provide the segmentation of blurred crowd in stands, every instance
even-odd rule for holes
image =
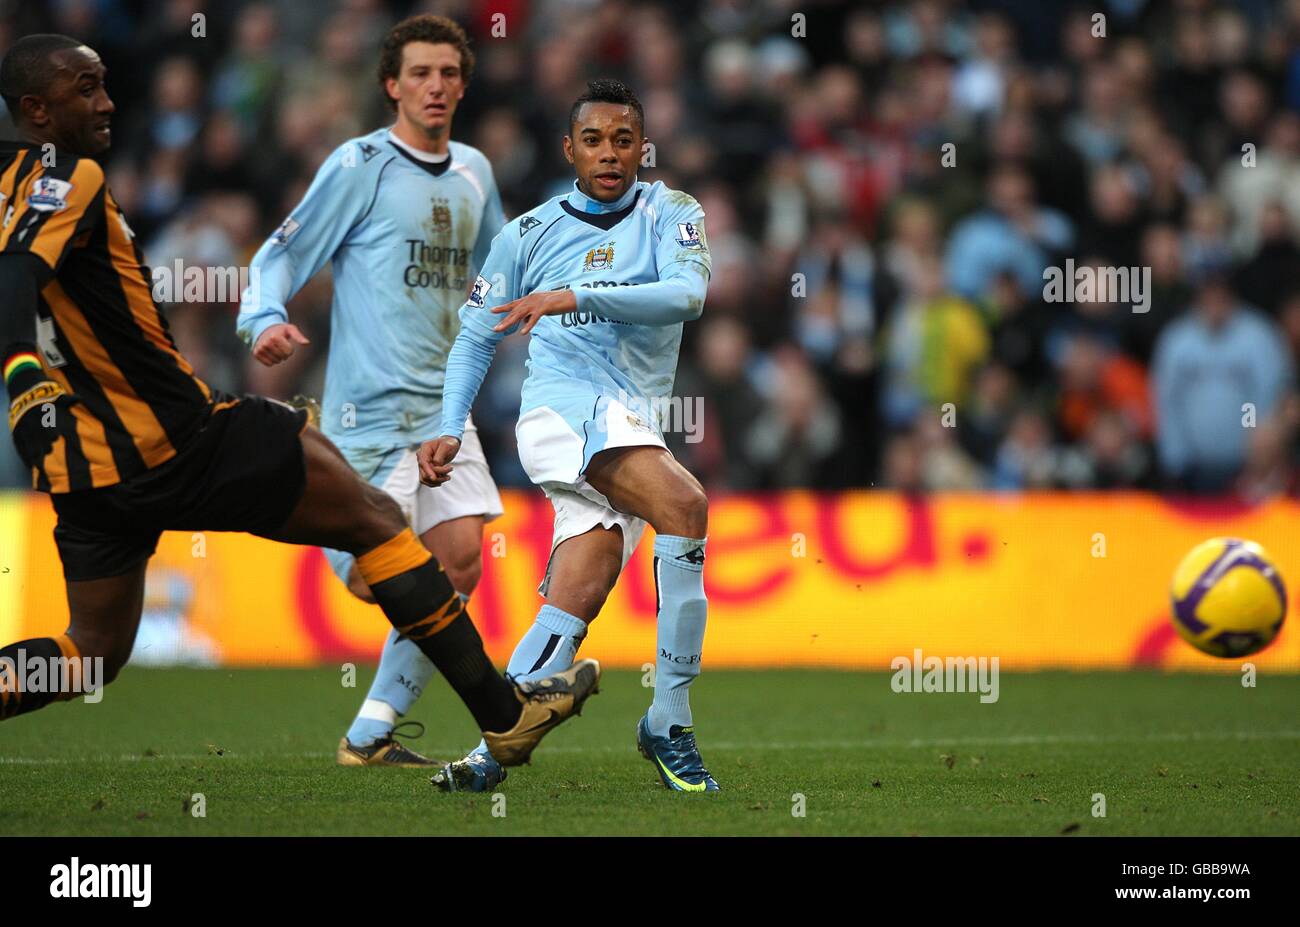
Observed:
[[[559,148],[570,104],[593,75],[621,76],[641,95],[657,164],[641,176],[690,192],[703,203],[715,270],[703,319],[686,327],[677,384],[682,398],[703,403],[697,430],[669,435],[672,448],[710,489],[889,487],[903,490],[1148,489],[1180,493],[1236,493],[1250,500],[1300,492],[1300,400],[1295,380],[1300,324],[1300,1],[1098,0],[1084,7],[1054,0],[916,0],[912,2],[536,0],[477,2],[114,0],[0,0],[0,51],[25,32],[58,30],[84,39],[104,55],[118,112],[108,180],[152,263],[243,265],[301,196],[318,165],[338,143],[389,121],[374,75],[379,38],[398,19],[415,11],[448,14],[468,28],[478,54],[478,70],[456,117],[453,137],[481,148],[492,162],[509,217],[567,188],[573,179]],[[260,368],[232,332],[236,302],[170,306],[174,337],[205,379],[227,390],[319,395],[328,335],[330,281],[323,273],[289,305],[314,342],[285,366]],[[503,485],[526,484],[512,436],[527,345],[519,336],[505,342],[474,413],[496,476]],[[1088,271],[1133,267],[1146,292],[1049,300],[1043,271],[1069,262]],[[7,485],[24,482],[6,441]],[[505,37],[492,35],[493,13],[504,13]]]

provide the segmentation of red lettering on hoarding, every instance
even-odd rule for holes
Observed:
[[[516,641],[506,636],[511,623],[506,613],[508,598],[505,587],[507,572],[500,568],[500,561],[511,555],[512,547],[530,559],[534,569],[529,570],[530,582],[540,583],[548,565],[553,534],[553,512],[549,503],[541,493],[510,493],[505,502],[512,511],[517,507],[525,509],[525,516],[514,523],[514,530],[509,533],[495,531],[492,525],[484,526],[483,573],[469,605],[470,614],[491,651],[499,647],[513,647]],[[506,545],[500,557],[494,555],[497,551],[496,533],[506,535],[501,539]]]
[[[743,505],[752,507],[760,515],[760,524],[754,529],[739,533],[718,533],[711,531],[707,547],[707,562],[750,560],[764,564],[758,577],[748,583],[730,585],[719,579],[717,570],[705,569],[705,584],[707,597],[715,604],[753,604],[773,595],[794,575],[789,559],[790,527],[779,496],[737,495],[714,500],[714,515],[722,508]],[[653,570],[651,566],[653,554],[642,544],[619,577],[618,588],[633,619],[640,622],[652,623],[657,620]]]
[[[483,567],[480,579],[472,594],[467,609],[488,649],[505,643],[505,619],[501,585],[503,581],[497,566],[499,558],[493,556],[493,540],[485,529],[481,554]]]
[[[1182,640],[1167,615],[1161,615],[1150,625],[1137,644],[1130,659],[1133,667],[1152,668],[1165,665],[1170,652]],[[1280,634],[1258,653],[1263,653],[1276,646],[1281,638]]]
[[[896,552],[876,562],[855,559],[849,551],[841,521],[841,513],[848,494],[818,495],[817,504],[817,525],[820,539],[827,558],[835,569],[854,578],[877,579],[888,575],[908,565],[933,569],[937,560],[932,507],[923,497],[909,496],[903,498],[906,521],[906,537]]]
[[[657,620],[657,605],[652,568],[653,557],[645,554],[640,544],[618,579],[619,594],[623,595],[627,603],[630,616],[635,621],[654,624]]]
[[[778,494],[734,496],[723,500],[724,505],[742,504],[753,508],[760,516],[760,522],[753,531],[742,534],[721,534],[710,538],[706,557],[716,563],[724,559],[737,560],[744,558],[761,559],[765,566],[777,564],[762,571],[757,578],[747,584],[728,585],[721,581],[717,569],[710,573],[706,564],[705,577],[706,593],[711,600],[727,605],[753,604],[772,596],[794,576],[790,548],[792,532],[783,503],[784,497]]]
[[[1248,515],[1257,509],[1259,505],[1237,496],[1207,497],[1185,496],[1166,496],[1158,498],[1174,515],[1195,521],[1221,522]]]
[[[1162,614],[1150,625],[1139,641],[1131,658],[1132,666],[1145,668],[1161,666],[1174,642],[1178,640],[1178,635],[1167,615]]]
[[[963,556],[969,561],[982,561],[988,558],[990,551],[990,538],[985,534],[974,531],[964,537],[961,547]]]
[[[528,493],[528,516],[519,533],[533,556],[536,569],[536,582],[541,583],[549,563],[554,532],[554,510],[545,496],[538,493]]]
[[[323,583],[333,580],[322,550],[314,547],[299,548],[297,565],[294,571],[294,596],[302,628],[314,645],[319,659],[337,660],[361,657],[377,660],[384,640],[380,632],[380,623],[376,622],[374,636],[361,641],[348,639],[337,626],[337,620],[328,606]],[[377,619],[383,620],[382,612],[374,606],[374,613]]]

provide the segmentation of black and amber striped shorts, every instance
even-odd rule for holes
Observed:
[[[216,395],[217,403],[204,427],[174,457],[136,477],[108,487],[51,495],[58,518],[54,534],[67,581],[84,581],[121,575],[135,569],[153,555],[162,531],[233,531],[268,535],[284,524],[303,494],[306,477],[301,435],[306,425],[306,412],[263,397],[248,396],[235,400]]]

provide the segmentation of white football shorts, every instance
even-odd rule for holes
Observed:
[[[584,474],[592,456],[602,450],[619,447],[646,446],[667,447],[657,429],[617,400],[603,396],[588,402],[582,412],[575,413],[576,406],[570,407],[568,417],[550,406],[541,406],[521,414],[516,429],[520,460],[531,481],[542,489],[552,504],[555,514],[551,556],[563,541],[583,534],[598,526],[606,528],[620,527],[623,539],[623,564],[624,568],[640,540],[646,524],[643,520],[614,509],[605,496],[586,482]],[[538,591],[546,596],[550,578],[550,561]]]
[[[468,419],[451,478],[439,487],[427,487],[420,482],[416,451],[419,445],[377,450],[341,450],[352,466],[373,485],[378,486],[394,498],[417,536],[440,524],[457,518],[480,515],[489,522],[503,514],[502,502],[488,466],[473,421]],[[325,554],[334,573],[346,583],[355,559],[349,553],[325,549]]]

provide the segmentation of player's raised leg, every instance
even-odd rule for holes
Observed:
[[[481,638],[441,566],[417,539],[392,497],[361,479],[320,433],[308,427],[302,437],[306,471],[306,489],[285,524],[265,536],[290,543],[317,545],[347,551],[357,557],[358,569],[382,610],[398,632],[412,640],[438,669],[473,714],[494,756],[505,766],[522,764],[545,733],[579,710],[598,682],[599,668],[595,661],[581,660],[568,671],[531,683],[514,685],[497,673],[484,651]]]
[[[406,714],[436,674],[436,668],[417,645],[391,628],[384,641],[376,674],[366,695],[348,729],[338,743],[335,762],[345,766],[388,766],[408,768],[443,765],[440,761],[425,757],[398,742],[398,719]],[[410,472],[409,448],[395,447],[377,450],[355,449],[342,452],[352,466],[371,483],[394,498],[408,523],[414,523],[418,482]],[[376,603],[357,566],[356,559],[346,552],[326,549],[325,554],[332,569],[354,595],[370,604]],[[453,587],[466,599],[463,589],[457,587],[453,578]],[[438,557],[446,571],[448,562]],[[424,547],[431,549],[423,537]]]
[[[547,601],[540,609],[532,625],[516,645],[507,667],[507,676],[521,682],[531,682],[571,667],[591,621],[595,619],[618,578],[623,564],[624,542],[622,530],[598,525],[583,533],[560,541],[552,552],[545,582]],[[492,757],[484,740],[464,759],[445,765],[431,779],[435,786],[446,791],[489,791],[506,779],[505,770]]]
[[[340,765],[353,766],[442,767],[445,762],[425,757],[397,741],[400,730],[398,719],[406,715],[436,674],[436,668],[414,642],[392,629],[385,640],[376,674],[364,700],[338,747],[336,758]],[[442,565],[450,582],[463,601],[467,602],[481,575],[482,514],[443,521],[421,534],[420,541]],[[374,599],[353,561],[349,568],[349,589],[364,600],[374,603]]]
[[[585,475],[588,483],[607,498],[613,508],[645,520],[655,529],[654,570],[658,606],[655,693],[650,710],[637,726],[638,749],[654,764],[665,786],[678,791],[716,791],[719,785],[704,766],[696,742],[688,691],[700,672],[708,607],[703,582],[708,512],[707,498],[698,481],[663,448],[645,446],[614,449],[595,455]]]
[[[624,543],[622,531],[616,526],[611,528],[597,526],[577,536],[561,541],[553,551],[548,569],[546,603],[539,611],[533,624],[517,644],[506,672],[518,679],[529,680],[566,668],[572,664],[589,625],[600,612],[621,571]]]
[[[70,581],[66,584],[70,615],[70,627],[60,636],[22,640],[0,648],[0,720],[34,711],[56,701],[70,700],[113,681],[131,653],[142,611],[146,564],[141,563],[122,575],[88,581]],[[39,686],[30,684],[36,677],[19,667],[34,668],[34,660],[46,671]],[[65,672],[53,673],[49,669],[59,664],[66,668]],[[84,660],[97,661],[87,665]]]

